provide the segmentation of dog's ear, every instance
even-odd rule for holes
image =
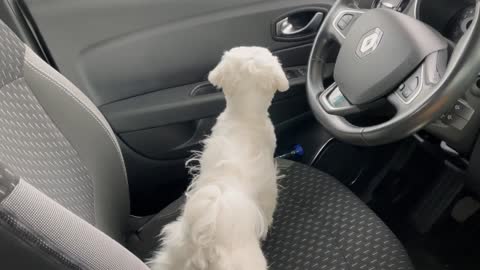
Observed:
[[[212,70],[211,70],[208,76],[208,79],[211,84],[218,88],[224,88],[225,76],[224,68],[225,70],[225,65],[223,61],[222,61]]]
[[[284,71],[283,70],[279,64],[277,67],[276,65],[274,72],[275,76],[274,80],[276,85],[275,85],[277,90],[281,92],[287,91],[289,88],[289,82]]]
[[[231,91],[236,84],[239,77],[235,74],[237,74],[236,67],[236,63],[234,55],[232,55],[231,51],[225,51],[220,61],[217,65],[208,75],[208,79],[211,84],[218,88],[222,88],[224,92],[227,91]]]

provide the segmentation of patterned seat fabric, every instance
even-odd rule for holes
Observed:
[[[5,24],[0,23],[0,51],[2,55],[0,59],[0,107],[0,161],[9,166],[13,172],[59,203],[87,221],[94,224],[95,220],[94,214],[93,183],[91,176],[76,151],[56,126],[47,114],[32,92],[24,78],[25,51],[26,47]]]
[[[292,270],[296,269],[309,270],[319,269],[338,270],[402,270],[413,269],[407,254],[399,241],[381,220],[362,202],[337,180],[315,169],[298,163],[282,160],[279,165],[282,173],[287,176],[280,181],[280,194],[278,207],[275,215],[273,227],[263,247],[267,257],[271,270]]]
[[[45,62],[18,38],[4,23],[0,21],[0,247],[1,269],[36,269],[40,270],[85,269],[148,270],[147,266],[138,258],[122,246],[128,229],[129,200],[126,173],[120,147],[110,126],[98,109],[80,90]]]
[[[0,161],[16,175],[59,204],[120,242],[124,241],[129,210],[128,186],[125,167],[119,145],[111,128],[96,106],[76,87],[39,57],[14,34],[4,23],[0,22]]]

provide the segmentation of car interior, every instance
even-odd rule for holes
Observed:
[[[226,105],[222,92],[207,81],[208,73],[219,61],[224,51],[237,46],[263,46],[278,57],[290,82],[290,90],[275,95],[269,113],[275,127],[279,170],[287,176],[280,180],[281,192],[272,230],[262,246],[271,269],[374,269],[461,270],[480,269],[480,115],[480,3],[474,0],[43,0],[2,0],[0,4],[0,112],[0,269],[148,269],[147,263],[160,244],[159,231],[179,215],[191,177],[184,163],[198,149]]]

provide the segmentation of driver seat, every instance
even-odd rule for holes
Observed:
[[[128,249],[137,250],[138,246],[127,244],[134,234],[129,226],[129,196],[126,169],[119,144],[107,121],[96,107],[80,90],[47,64],[29,48],[4,24],[0,24],[0,269],[38,269],[147,270],[147,265]],[[295,269],[366,269],[399,270],[412,269],[408,256],[400,243],[393,234],[371,210],[338,181],[316,169],[281,159],[279,165],[285,177],[282,181],[278,208],[272,229],[263,247],[272,270]],[[161,228],[157,227],[147,236],[155,240]]]

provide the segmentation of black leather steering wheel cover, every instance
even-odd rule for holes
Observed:
[[[397,116],[381,124],[369,127],[358,127],[351,124],[342,117],[329,114],[318,104],[318,95],[325,89],[321,76],[325,62],[325,51],[328,47],[329,38],[321,34],[326,32],[324,28],[330,26],[335,16],[327,16],[315,40],[310,57],[307,78],[307,96],[314,115],[318,121],[336,137],[350,143],[360,145],[377,145],[392,142],[407,137],[441,116],[474,82],[480,69],[480,55],[476,52],[480,51],[480,22],[479,18],[480,10],[479,0],[477,0],[474,19],[468,31],[456,46],[454,51],[450,58],[446,72],[438,84],[432,90],[431,96],[419,106],[397,117]],[[345,5],[349,0],[338,0],[330,10],[335,10],[338,5]]]

